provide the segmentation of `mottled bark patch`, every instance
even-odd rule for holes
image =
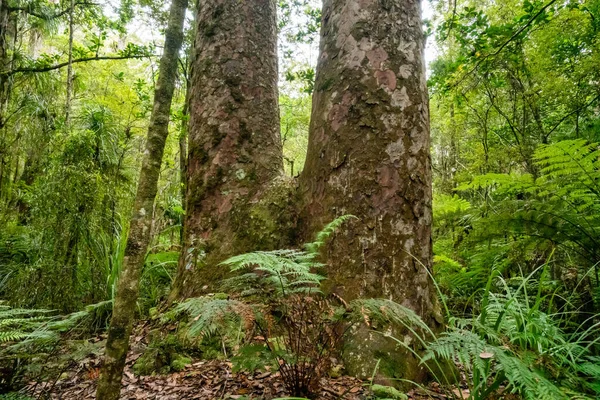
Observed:
[[[259,205],[271,183],[283,174],[282,150],[279,129],[276,38],[276,2],[272,0],[209,0],[200,2],[198,14],[198,30],[195,43],[196,58],[192,69],[190,103],[188,186],[184,240],[185,244],[178,270],[173,297],[199,293],[205,285],[207,290],[213,290],[213,284],[226,272],[218,264],[229,256],[251,250],[265,249],[282,244],[274,237],[275,221],[279,215],[269,216],[269,210]]]
[[[320,50],[314,94],[308,153],[300,185],[305,204],[301,218],[307,223],[307,235],[317,230],[325,223],[342,214],[353,214],[360,218],[337,235],[328,248],[328,276],[331,280],[329,288],[346,297],[386,297],[412,308],[428,322],[433,322],[436,316],[433,287],[426,270],[431,267],[431,172],[429,150],[428,102],[423,57],[423,39],[419,0],[384,1],[380,0],[324,0]],[[370,361],[378,359],[375,354],[364,355],[362,368],[372,372]],[[412,357],[394,353],[390,358],[398,357],[408,367]],[[410,378],[411,368],[399,368],[404,378]]]

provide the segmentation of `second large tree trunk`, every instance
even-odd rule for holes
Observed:
[[[252,250],[271,248],[280,245],[280,234],[274,213],[284,215],[286,191],[280,193],[277,182],[282,175],[282,154],[279,127],[277,55],[276,50],[276,0],[207,0],[201,2],[198,14],[196,44],[191,80],[187,202],[184,235],[185,243],[171,299],[216,289],[212,283],[218,282],[225,272],[218,264],[229,256]]]
[[[347,298],[366,297],[387,297],[412,309],[430,323],[434,314],[434,291],[428,272],[432,263],[431,229],[432,217],[431,205],[432,193],[430,164],[428,99],[423,55],[424,43],[419,0],[324,0],[320,50],[313,102],[308,151],[306,162],[300,181],[301,194],[306,201],[301,218],[311,233],[336,217],[345,214],[352,214],[360,218],[333,239],[327,254],[330,289]]]

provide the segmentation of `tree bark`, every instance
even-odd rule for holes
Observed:
[[[5,195],[4,190],[4,186],[5,182],[10,175],[10,164],[11,162],[9,153],[8,132],[8,128],[6,125],[8,101],[9,77],[3,74],[9,67],[10,62],[9,58],[8,45],[9,17],[8,0],[0,0],[0,130],[4,131],[0,137],[0,199]]]
[[[424,63],[424,38],[419,0],[325,0],[322,15],[320,54],[318,62],[306,163],[300,178],[300,190],[305,203],[300,218],[310,235],[336,217],[345,214],[352,214],[360,218],[333,239],[327,249],[329,289],[348,299],[359,297],[386,297],[412,309],[428,323],[434,323],[435,312],[434,289],[428,271],[432,266],[431,212],[432,189],[429,126],[429,110]]]
[[[5,111],[7,99],[7,93],[8,77],[2,73],[8,70],[10,61],[8,55],[8,41],[9,19],[8,0],[0,0],[0,129],[4,127],[5,121]]]
[[[265,197],[283,172],[282,151],[279,128],[276,13],[276,0],[205,0],[199,6],[190,94],[190,116],[187,171],[186,218],[184,225],[184,245],[177,275],[170,298],[194,295],[207,290],[213,290],[213,285],[226,273],[218,264],[229,256],[246,251],[276,247],[282,235],[274,231],[278,225],[273,220],[273,207],[280,207],[285,198],[266,203]]]
[[[70,128],[71,104],[73,93],[73,52],[74,30],[74,0],[70,0],[69,21],[69,33],[68,54],[67,77],[66,93],[65,114],[65,125],[68,131]]]
[[[182,112],[182,118],[178,141],[179,147],[179,155],[180,189],[182,208],[185,214],[187,183],[187,147],[189,118],[189,98],[190,88],[189,65],[184,72],[185,84],[185,97]],[[181,225],[179,239],[182,246],[184,242],[183,219]]]
[[[139,282],[149,242],[152,222],[152,212],[157,189],[164,148],[168,133],[170,111],[177,73],[178,56],[183,40],[183,27],[188,0],[173,0],[170,9],[170,14],[166,32],[164,50],[159,67],[159,76],[154,96],[154,104],[148,131],[146,147],[144,154],[125,253],[122,270],[117,287],[117,293],[114,300],[113,313],[109,328],[104,361],[96,395],[98,400],[115,400],[119,398],[123,370],[129,345],[129,341],[139,290]]]

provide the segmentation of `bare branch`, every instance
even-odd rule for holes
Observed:
[[[48,15],[41,13],[38,11],[34,10],[30,7],[7,7],[8,11],[11,12],[20,11],[43,20],[50,20],[58,18],[70,12],[71,8],[66,9],[54,14]],[[96,6],[100,4],[95,3],[85,2],[76,2],[73,6]]]

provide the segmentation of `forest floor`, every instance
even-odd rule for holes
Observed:
[[[241,372],[233,373],[230,360],[195,360],[181,371],[162,375],[138,376],[133,373],[133,366],[147,346],[148,327],[140,323],[132,336],[122,383],[121,399],[134,400],[188,400],[245,399],[268,400],[291,396],[282,382],[278,372],[274,371]],[[95,393],[100,370],[101,356],[97,354],[90,354],[61,373],[57,379],[43,382],[31,382],[26,388],[26,392],[32,394],[34,398],[42,398],[72,400],[84,400],[95,399]],[[373,398],[369,389],[369,382],[346,376],[328,377],[321,380],[321,389],[317,399],[328,400],[364,400]],[[431,383],[427,391],[420,389],[407,392],[409,400],[436,399],[446,399],[454,397],[442,394],[439,384]],[[105,334],[89,340],[100,348],[104,348],[105,338]]]
[[[241,399],[261,399],[268,400],[290,396],[281,381],[278,372],[232,373],[230,361],[211,360],[209,361],[197,361],[187,366],[183,371],[165,375],[143,376],[135,376],[131,370],[132,362],[128,363],[124,375],[121,399],[136,400],[146,399],[167,400],[175,399],[190,400]],[[46,382],[39,384],[31,384],[29,391],[34,393],[34,398],[44,398],[72,400],[81,400],[94,399],[99,370],[99,359],[93,362],[64,373],[57,382]],[[329,400],[333,399],[362,400],[370,398],[369,394],[368,383],[348,376],[344,376],[337,378],[329,378],[321,380],[322,388],[317,399]],[[409,399],[447,399],[441,393],[417,391],[408,392]]]
[[[290,396],[282,382],[278,372],[232,372],[232,364],[227,360],[195,360],[182,371],[163,375],[137,376],[133,373],[132,366],[142,353],[130,351],[122,382],[121,399],[136,400],[175,400],[255,399],[268,400]],[[31,382],[25,390],[36,398],[43,398],[73,400],[83,400],[94,399],[100,368],[100,356],[90,356],[62,373],[57,380],[42,382]],[[347,376],[341,376],[336,378],[327,377],[321,380],[321,389],[317,399],[330,400],[336,399],[355,400],[371,399],[368,382]],[[446,399],[447,397],[440,393],[438,385],[432,384],[431,391],[413,390],[408,393],[409,399],[413,400],[430,399]]]

